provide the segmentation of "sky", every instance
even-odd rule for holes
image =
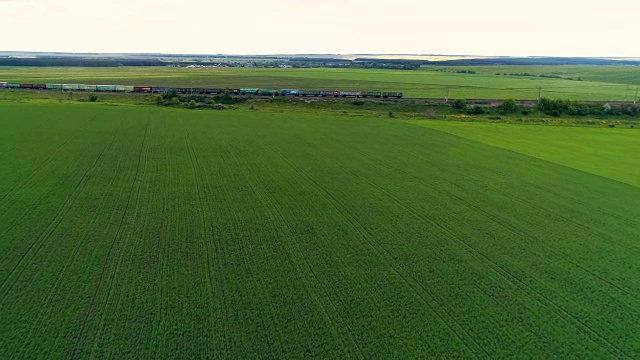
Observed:
[[[0,51],[125,52],[224,54],[445,54],[499,56],[571,56],[640,57],[640,27],[637,20],[640,7],[640,1],[628,0],[589,1],[559,0],[520,1],[516,0],[459,0],[455,1],[401,0],[185,0],[0,0]]]

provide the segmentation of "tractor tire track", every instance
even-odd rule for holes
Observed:
[[[433,225],[438,227],[450,234],[452,238],[456,239],[465,247],[490,266],[496,273],[501,275],[506,280],[517,286],[544,305],[555,310],[557,314],[574,324],[586,335],[590,337],[592,341],[603,349],[611,351],[617,355],[632,358],[616,345],[612,343],[605,337],[594,330],[572,314],[567,311],[549,298],[514,275],[467,242],[439,224],[433,222]],[[380,162],[380,164],[389,167],[392,171],[401,173],[416,180],[432,190],[438,192],[443,190],[435,188],[418,177],[400,168]],[[459,196],[450,192],[444,191],[445,194],[454,199],[460,204],[473,208],[475,212],[482,216],[488,216],[491,218],[487,212],[474,205],[470,205],[470,203]],[[492,218],[504,227],[503,222],[497,220],[497,218]],[[460,177],[464,174],[458,174]]]
[[[323,288],[319,275],[314,271],[312,266],[297,245],[295,241],[290,243],[297,248],[296,254],[289,246],[284,246],[287,256],[298,272],[300,279],[304,282],[307,292],[321,311],[324,318],[329,324],[335,340],[341,344],[343,349],[347,349],[341,338],[338,323],[330,314],[335,314],[339,317],[343,328],[348,329],[347,322],[339,314],[338,308],[329,295],[321,296],[322,294],[315,290],[307,275],[310,274],[314,282]],[[274,224],[280,223],[284,224],[288,223],[287,218],[282,212],[279,205],[285,206],[278,199],[277,194],[267,190],[269,192],[264,196],[258,196],[266,207],[275,210],[276,216],[280,221],[271,220],[273,231],[280,228]],[[351,331],[347,331],[349,341],[351,346],[357,350],[358,357],[363,359],[366,358],[362,349],[356,340]],[[285,238],[298,238],[302,238],[301,234],[288,227],[286,232],[281,235]],[[289,163],[283,158],[281,153],[269,146],[266,142],[262,142],[263,146],[271,150],[271,152],[278,154],[281,159],[290,167]],[[323,297],[329,304],[330,309],[321,301]],[[258,137],[254,136],[257,140],[263,140]]]
[[[46,315],[45,309],[48,309],[51,299],[60,293],[61,285],[65,283],[64,280],[68,272],[76,262],[80,253],[80,249],[85,245],[83,241],[78,241],[77,245],[59,273],[54,282],[54,286],[49,293],[42,306],[36,323],[40,322]],[[93,213],[87,227],[83,233],[83,236],[79,239],[86,239],[86,238],[99,216],[99,211],[95,210]],[[114,147],[116,132],[117,129],[114,128],[111,138],[106,149],[110,149]],[[102,209],[107,202],[108,198],[104,195],[97,209]],[[115,178],[112,178],[107,188],[111,188],[114,182]]]
[[[91,171],[92,171],[102,158],[110,143],[107,143],[98,154],[92,165],[88,167],[65,202],[57,213],[45,228],[45,229],[28,248],[5,279],[0,286],[0,293],[5,294],[0,301],[0,306],[3,306],[10,290],[24,271],[25,266],[23,265],[28,257],[38,252],[45,244],[48,237],[54,232],[71,209],[73,204],[77,200],[87,183],[86,179]],[[17,270],[21,268],[23,270]]]
[[[479,346],[474,339],[469,336],[462,326],[444,310],[442,305],[434,299],[424,290],[419,292],[414,284],[415,280],[410,281],[405,273],[394,265],[393,257],[387,251],[384,247],[374,244],[373,235],[356,219],[345,210],[339,200],[314,179],[300,169],[283,154],[279,150],[275,149],[291,168],[295,170],[310,183],[314,184],[319,194],[323,196],[329,203],[333,204],[334,209],[355,229],[359,232],[362,240],[385,262],[386,266],[390,269],[407,284],[422,301],[426,305],[432,309],[432,311],[440,321],[449,331],[454,338],[456,338],[460,345],[472,354],[476,355],[481,352],[487,355],[486,350]],[[473,345],[472,347],[459,333],[465,334]],[[429,299],[425,298],[423,291]]]
[[[67,144],[75,138],[79,136],[84,130],[88,128],[91,123],[98,117],[95,114],[91,119],[86,122],[85,126],[81,127],[62,143],[53,150],[49,154],[42,163],[41,163],[21,182],[17,184],[0,198],[0,208],[3,208],[5,205],[4,201],[11,195],[17,191],[21,189],[35,177],[40,172],[49,164],[56,154]]]
[[[215,230],[213,224],[209,228],[212,236],[213,252],[211,249],[211,245],[204,241],[203,246],[206,250],[206,264],[211,298],[215,297],[213,290],[217,288],[220,290],[225,317],[224,322],[225,326],[229,319],[226,289],[223,278],[223,270],[220,264],[220,260],[222,255],[219,247],[218,242],[215,238]],[[207,229],[205,218],[205,208],[209,209],[207,213],[212,213],[211,204],[214,203],[211,199],[205,205],[202,199],[210,199],[202,174],[203,172],[201,165],[199,164],[192,138],[183,120],[182,127],[186,145],[189,153],[191,167],[192,169],[200,211],[203,235],[203,241],[206,237]],[[225,331],[225,341],[228,345],[226,350],[230,349],[230,341],[228,335],[228,331]],[[215,264],[212,268],[212,261]]]
[[[73,349],[70,353],[69,358],[74,359],[80,356],[77,352],[85,338],[90,318],[95,308],[99,293],[102,289],[105,274],[116,243],[122,232],[124,222],[129,210],[135,187],[139,180],[141,165],[143,161],[146,140],[149,129],[150,120],[148,118],[142,141],[141,142],[137,165],[125,207],[118,225],[118,229],[107,252],[95,289],[90,302],[86,310],[80,325],[80,330],[75,342]],[[122,256],[120,256],[115,269],[109,279],[109,284],[105,302],[106,304],[111,294],[113,281],[118,270]],[[102,315],[99,320],[98,325],[98,330],[96,336],[98,338],[101,331],[103,321],[106,311],[103,310]],[[94,345],[94,353],[97,340]]]

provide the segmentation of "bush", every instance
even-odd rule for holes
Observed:
[[[235,97],[231,96],[228,92],[224,91],[226,92],[221,95],[220,95],[213,97],[213,100],[218,104],[234,104],[243,102],[247,101],[247,98]]]
[[[226,107],[222,104],[219,103],[215,105],[214,104],[213,109],[218,110],[224,110],[225,108]]]
[[[521,111],[521,114],[526,116],[527,115],[531,114],[529,113],[531,112],[527,109],[525,109]]]
[[[452,107],[458,110],[462,111],[466,109],[467,105],[467,101],[464,99],[455,99],[452,104]]]
[[[510,113],[514,112],[519,108],[515,99],[505,99],[501,105],[500,106],[500,110],[505,113]]]
[[[188,108],[193,109],[194,109],[198,106],[197,105],[196,101],[192,100],[191,99],[188,103]]]
[[[97,96],[99,95],[94,94],[90,94],[88,97],[88,101],[91,102],[99,102],[100,100],[101,99]]]
[[[580,116],[595,115],[604,115],[606,112],[604,105],[598,104],[586,104],[578,101],[564,100],[559,99],[553,100],[545,98],[542,98],[538,106],[539,109],[548,115],[555,116],[559,116],[562,114],[576,115]]]
[[[357,106],[361,106],[365,104],[365,102],[361,100],[357,100],[352,102],[353,104],[353,105]]]
[[[588,105],[584,104],[578,104],[578,110],[577,114],[580,116],[586,116],[590,114],[591,112],[590,108]]]
[[[476,115],[485,114],[486,112],[486,110],[482,107],[478,105],[476,105],[472,108],[468,109],[468,113],[471,114]]]

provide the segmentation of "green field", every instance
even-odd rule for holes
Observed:
[[[578,129],[580,136],[571,135],[568,128],[547,126],[545,136],[523,134],[534,126],[490,125],[473,129],[435,122],[414,123],[385,117],[243,111],[193,111],[144,107],[0,103],[0,358],[430,358],[639,358],[640,350],[640,186],[629,171],[637,158],[614,155],[618,148],[637,153],[637,129]],[[538,153],[529,148],[533,142],[539,149],[556,148],[558,152]],[[562,152],[584,153],[586,158],[565,156]],[[601,173],[587,167],[591,162],[600,164]]]
[[[472,66],[450,67],[446,69],[455,70],[469,70],[474,71],[479,74],[489,75],[502,74],[517,74],[552,75],[559,76],[565,78],[579,78],[585,81],[619,84],[631,85],[633,89],[640,85],[640,68],[633,66],[615,66],[563,65],[547,65],[543,66],[523,65],[506,66]],[[441,69],[437,67],[425,67],[425,70],[431,71]],[[505,75],[509,78],[514,76]]]
[[[545,126],[527,126],[508,124],[456,122],[412,121],[412,123],[453,134],[490,145],[495,146],[605,177],[639,187],[640,187],[640,155],[640,132],[626,129],[596,128]]]
[[[640,70],[632,66],[623,67],[603,66],[599,67],[569,66],[565,67],[553,66],[528,67],[524,66],[501,67],[457,67],[453,69],[469,69],[478,73],[466,74],[442,72],[440,66],[418,71],[359,69],[280,69],[258,68],[174,68],[170,67],[68,68],[0,67],[0,81],[11,81],[29,83],[63,82],[69,83],[111,84],[189,87],[222,87],[237,88],[241,87],[364,90],[401,91],[408,97],[444,98],[448,94],[449,98],[537,99],[541,87],[543,97],[582,100],[632,101],[640,84]],[[584,81],[549,78],[494,75],[498,73],[522,73],[547,74],[565,77],[581,77]]]

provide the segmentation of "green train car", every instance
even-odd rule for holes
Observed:
[[[401,98],[403,97],[403,93],[399,92],[383,92],[382,95],[383,98],[391,98],[389,97]]]
[[[382,96],[382,92],[373,91],[375,92],[362,91],[364,92],[361,92],[361,97],[367,98],[368,97],[372,97],[379,98]]]
[[[259,89],[258,93],[260,94],[258,95],[269,96],[278,96],[279,94],[279,90],[277,89]]]
[[[299,92],[299,96],[314,96],[316,97],[321,95],[321,91],[317,90],[300,90]]]
[[[96,85],[96,91],[107,92],[115,92],[116,90],[116,86],[114,85]]]
[[[241,88],[240,91],[240,95],[258,95],[258,93],[260,89],[258,88]]]

